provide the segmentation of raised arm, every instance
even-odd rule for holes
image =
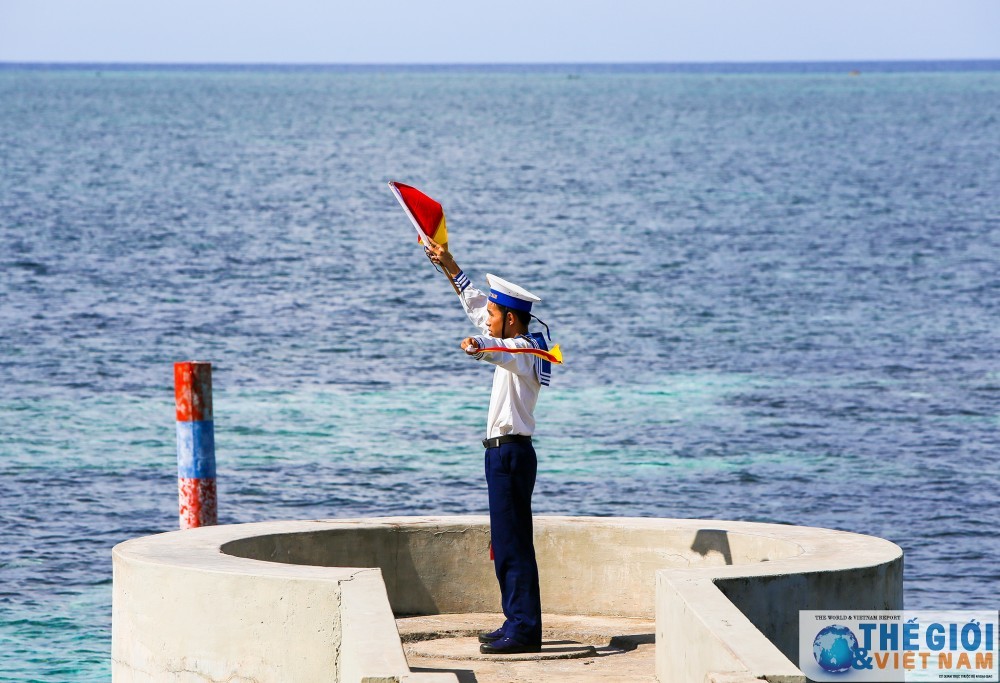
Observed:
[[[461,270],[448,250],[443,245],[433,244],[425,248],[426,252],[431,261],[442,268],[459,297],[464,310],[472,323],[479,331],[485,334],[489,334],[487,305],[488,299],[486,295],[472,285],[470,280]]]
[[[453,279],[462,272],[450,253],[444,245],[432,243],[424,249],[429,259],[436,265],[441,267],[448,276]]]
[[[430,260],[441,269],[444,274],[448,279],[453,289],[457,295],[461,296],[461,290],[456,282],[456,278],[449,269],[442,261],[444,256],[448,259],[453,270],[458,273],[462,273],[445,246],[426,240],[429,246],[425,246],[425,252]]]

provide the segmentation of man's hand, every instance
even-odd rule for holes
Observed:
[[[474,355],[479,352],[479,348],[478,344],[474,338],[469,337],[462,340],[460,344],[461,348],[469,355]]]
[[[433,263],[442,267],[450,277],[458,274],[460,269],[452,256],[445,246],[440,244],[432,244],[425,247],[425,251],[428,257]]]

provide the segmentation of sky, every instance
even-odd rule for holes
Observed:
[[[471,0],[171,0],[0,0],[0,62],[276,63],[421,64],[447,63],[712,62],[1000,59],[1000,0],[519,0],[480,2]]]

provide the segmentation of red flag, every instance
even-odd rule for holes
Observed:
[[[442,205],[416,188],[390,180],[389,185],[397,199],[417,230],[421,244],[427,239],[433,243],[446,245],[448,238],[445,218]]]

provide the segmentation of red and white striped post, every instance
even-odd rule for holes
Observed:
[[[179,524],[181,529],[186,529],[217,524],[217,498],[212,397],[211,364],[207,362],[188,361],[174,363],[176,413],[179,507]]]

